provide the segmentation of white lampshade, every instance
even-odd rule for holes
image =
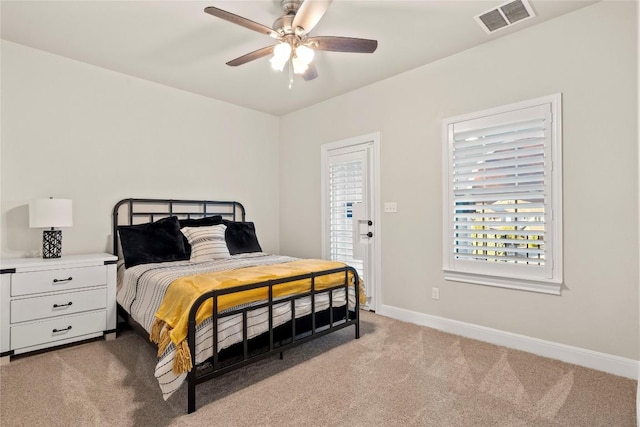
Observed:
[[[310,64],[314,57],[314,51],[310,48],[306,46],[302,45],[299,45],[296,49],[296,55],[303,63],[307,65]]]
[[[279,71],[283,71],[284,67],[288,60],[289,59],[282,60],[275,56],[270,59],[271,66],[273,70]]]
[[[274,58],[278,58],[279,62],[286,62],[289,58],[291,54],[291,46],[289,43],[283,42],[274,47],[273,54],[274,54]]]
[[[56,199],[50,198],[48,199],[40,199],[34,200],[29,203],[29,225],[31,228],[64,227],[72,226],[72,200],[68,199]]]
[[[290,44],[286,42],[282,42],[274,47],[273,52],[273,56],[270,60],[271,65],[272,69],[278,71],[282,71],[285,65],[290,58],[292,49]]]
[[[301,74],[305,72],[308,68],[308,64],[305,64],[300,58],[296,57],[295,56],[292,60],[294,74]]]

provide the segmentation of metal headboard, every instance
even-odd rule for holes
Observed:
[[[236,221],[245,221],[245,209],[241,203],[232,201],[189,200],[128,198],[120,201],[113,207],[113,255],[118,255],[119,246],[118,241],[118,227],[152,222],[165,217],[175,216],[181,219],[197,219],[216,215],[220,215],[225,219]]]

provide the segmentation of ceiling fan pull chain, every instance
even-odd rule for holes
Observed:
[[[288,63],[289,79],[289,84],[288,89],[292,90],[293,80],[293,71],[292,62],[290,59]]]

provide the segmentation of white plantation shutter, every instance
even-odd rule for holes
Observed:
[[[558,293],[560,280],[560,239],[559,204],[559,170],[554,171],[554,163],[560,155],[553,145],[560,143],[554,119],[554,103],[534,100],[533,105],[519,104],[489,113],[485,112],[446,121],[447,159],[445,230],[444,235],[445,271],[462,275],[449,274],[447,278],[503,286]]]
[[[532,265],[544,265],[545,187],[545,149],[545,120],[538,119],[504,126],[486,128],[457,133],[454,125],[453,156],[454,243],[454,254],[458,258],[518,263]]]
[[[329,207],[330,211],[329,226],[329,241],[330,259],[347,263],[355,268],[360,276],[363,277],[363,261],[354,259],[352,210],[354,203],[361,203],[363,199],[363,180],[364,176],[363,161],[358,158],[349,159],[349,155],[341,155],[329,163]]]

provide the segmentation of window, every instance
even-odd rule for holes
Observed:
[[[562,266],[561,125],[560,120],[561,96],[558,94],[516,104],[444,120],[443,127],[445,149],[443,258],[445,279],[556,294],[560,293],[562,278]]]

